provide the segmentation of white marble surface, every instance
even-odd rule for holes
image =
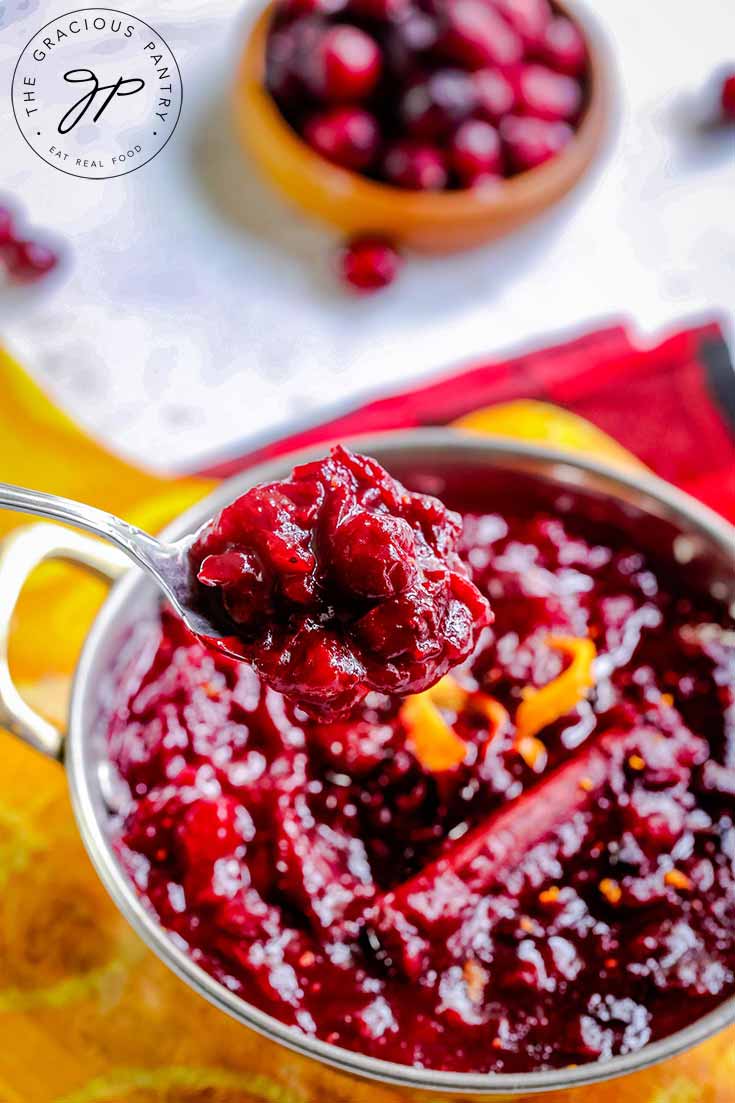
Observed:
[[[547,219],[503,243],[446,259],[410,258],[399,284],[370,300],[351,300],[332,281],[328,257],[334,238],[292,214],[256,180],[234,145],[226,103],[233,62],[251,12],[233,0],[121,0],[122,6],[148,20],[164,35],[179,59],[184,85],[184,108],[178,130],[161,156],[137,173],[101,182],[81,180],[53,171],[26,147],[12,119],[5,76],[0,94],[0,189],[22,200],[30,220],[54,229],[70,246],[69,262],[50,287],[30,294],[0,291],[0,328],[10,347],[73,415],[116,448],[156,466],[181,467],[288,422],[315,419],[325,403],[345,404],[361,393],[389,388],[453,362],[518,347],[552,333],[627,314],[647,333],[687,315],[718,311],[732,318],[735,278],[735,133],[697,138],[684,119],[687,101],[722,64],[735,62],[735,2],[731,0],[599,0],[590,6],[609,39],[618,70],[619,120],[602,167],[570,203]],[[24,41],[44,22],[72,8],[68,0],[0,0],[0,72],[9,75]]]

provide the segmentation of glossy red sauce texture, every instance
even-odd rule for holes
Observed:
[[[229,651],[252,662],[265,682],[324,719],[351,712],[369,689],[401,695],[425,690],[472,653],[481,629],[493,619],[487,602],[472,582],[457,549],[462,518],[433,496],[409,491],[374,460],[336,446],[327,457],[296,467],[288,479],[253,487],[214,518],[199,535],[191,550],[191,559],[213,614],[231,634],[224,644]]]
[[[109,722],[109,753],[124,783],[114,827],[119,854],[138,890],[193,959],[234,993],[308,1034],[372,1056],[438,1070],[510,1072],[564,1066],[631,1052],[686,1025],[735,992],[735,650],[733,625],[723,606],[688,592],[685,578],[651,563],[624,538],[580,518],[524,510],[522,498],[511,508],[465,513],[460,555],[497,617],[434,710],[464,744],[463,761],[447,769],[429,769],[418,750],[406,705],[372,691],[351,720],[318,723],[262,683],[252,668],[206,650],[171,616],[139,629],[119,655],[115,712]],[[569,669],[570,655],[549,641],[562,637],[595,645],[594,685],[564,713],[522,741],[523,704]]]

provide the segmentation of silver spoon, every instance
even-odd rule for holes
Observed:
[[[204,612],[199,596],[202,591],[189,561],[189,551],[198,534],[189,535],[174,543],[164,543],[114,515],[94,507],[55,495],[0,483],[0,508],[49,518],[92,533],[115,545],[137,565],[149,573],[190,630],[198,636],[216,640],[226,638],[226,633]]]

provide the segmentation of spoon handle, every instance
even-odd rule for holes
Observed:
[[[114,544],[139,565],[148,570],[156,570],[156,564],[164,550],[163,545],[143,531],[112,514],[94,507],[62,497],[0,482],[0,508],[36,515],[65,523],[92,533]]]

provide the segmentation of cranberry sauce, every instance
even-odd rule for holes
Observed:
[[[532,169],[557,155],[569,142],[584,113],[589,83],[587,46],[579,27],[545,0],[278,0],[266,48],[266,85],[286,120],[318,154],[338,165],[399,188],[426,191],[495,186],[505,178]]]
[[[214,611],[232,634],[225,648],[251,661],[265,682],[321,716],[333,718],[350,710],[369,689],[403,695],[427,689],[472,652],[481,630],[492,619],[487,602],[474,585],[456,550],[462,521],[436,498],[408,491],[375,461],[336,446],[328,458],[299,466],[286,481],[253,487],[202,530],[190,553],[199,581],[214,592]]]
[[[192,958],[232,991],[305,1033],[375,1057],[439,1070],[512,1072],[563,1066],[631,1052],[690,1023],[735,991],[735,636],[725,608],[689,589],[684,575],[643,555],[622,532],[574,513],[551,514],[518,493],[497,512],[465,512],[459,555],[497,614],[471,659],[428,691],[400,700],[371,691],[351,719],[319,723],[261,682],[253,667],[207,650],[170,615],[137,631],[120,658],[108,744],[126,795],[114,825],[118,852],[138,890]],[[390,592],[389,577],[360,538],[346,555],[372,593]]]

